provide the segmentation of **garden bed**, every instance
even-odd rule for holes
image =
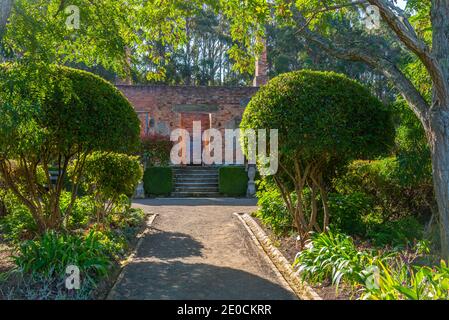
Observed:
[[[270,227],[261,222],[261,220],[254,215],[252,217],[256,222],[265,232],[272,242],[279,250],[286,259],[292,264],[294,263],[295,257],[300,250],[295,235],[288,235],[280,236],[276,235]],[[329,283],[324,283],[320,285],[310,285],[322,299],[327,300],[348,300],[352,298],[353,294],[350,290],[343,287],[339,288],[338,293],[336,288]]]
[[[127,237],[126,250],[112,261],[105,277],[99,279],[91,289],[87,293],[82,290],[78,292],[66,290],[64,286],[64,279],[48,279],[44,277],[40,277],[33,279],[29,276],[14,270],[15,265],[11,259],[13,249],[5,243],[0,242],[0,300],[35,300],[58,299],[104,300],[115,283],[122,269],[124,263],[135,250],[139,239],[138,235],[142,233],[147,227],[147,223],[149,216],[147,213],[139,225],[128,229]]]
[[[92,299],[99,300],[105,300],[107,297],[110,291],[115,284],[120,274],[125,263],[129,258],[135,251],[139,242],[140,237],[138,236],[145,231],[148,226],[148,221],[151,215],[146,214],[140,226],[134,230],[133,234],[128,242],[128,247],[125,254],[123,255],[121,260],[115,260],[113,264],[110,269],[108,276],[100,281],[97,288],[94,292]]]

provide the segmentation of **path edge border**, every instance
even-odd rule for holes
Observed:
[[[107,295],[105,300],[113,300],[111,296],[112,293],[115,289],[117,284],[123,279],[124,275],[124,269],[128,264],[132,262],[136,255],[143,241],[144,236],[148,233],[152,226],[155,220],[160,214],[150,212],[147,215],[145,226],[143,231],[137,235],[138,241],[133,251],[129,254],[127,258],[120,261],[120,270],[119,274],[110,289]]]
[[[302,300],[323,300],[311,286],[299,278],[299,277],[291,265],[281,252],[275,247],[270,239],[265,232],[249,214],[245,213],[236,213],[233,214],[242,222],[253,239],[260,246],[282,276],[297,296]]]

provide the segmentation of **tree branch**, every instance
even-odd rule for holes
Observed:
[[[426,129],[428,128],[428,114],[430,107],[426,101],[410,80],[401,72],[397,66],[386,58],[373,56],[366,52],[356,48],[344,48],[323,37],[317,33],[313,32],[308,28],[302,28],[302,36],[308,40],[314,43],[327,53],[341,59],[345,60],[363,62],[378,70],[393,83],[418,117]],[[297,14],[300,27],[302,27],[305,20],[303,16],[299,13]]]
[[[379,8],[380,15],[399,38],[405,46],[418,56],[428,71],[433,81],[436,92],[442,105],[447,106],[449,103],[447,96],[447,92],[449,92],[449,87],[444,75],[444,73],[437,59],[433,56],[429,47],[424,41],[418,38],[415,31],[408,21],[406,17],[401,14],[396,8],[389,4],[384,0],[368,0],[369,3]]]

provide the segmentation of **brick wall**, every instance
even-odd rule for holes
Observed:
[[[126,96],[139,114],[144,127],[148,123],[151,132],[167,135],[173,130],[181,127],[181,114],[186,112],[178,110],[184,106],[205,106],[204,111],[187,111],[194,113],[211,113],[211,127],[224,131],[225,128],[235,128],[238,124],[240,119],[249,100],[257,91],[258,87],[223,87],[189,86],[150,86],[128,85],[117,85],[118,89]],[[147,122],[147,113],[149,117]]]

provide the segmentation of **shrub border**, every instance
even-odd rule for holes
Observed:
[[[252,239],[260,246],[282,276],[300,300],[323,300],[309,284],[301,280],[296,272],[288,261],[274,245],[267,235],[251,216],[245,213],[233,213],[242,223],[250,234]]]

